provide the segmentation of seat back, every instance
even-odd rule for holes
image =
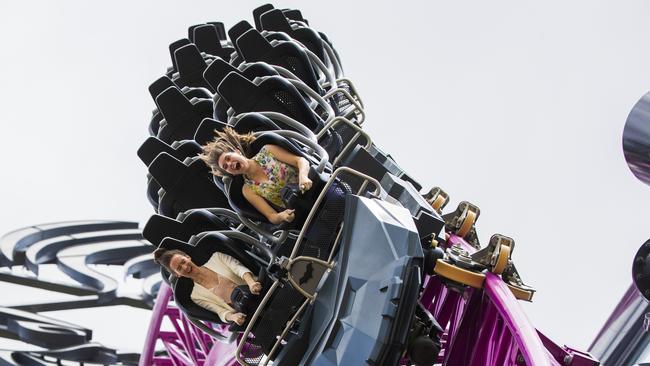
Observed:
[[[193,30],[193,41],[201,52],[228,60],[235,49],[231,47],[224,47],[221,42],[217,29],[214,25],[210,24],[196,26]]]
[[[192,139],[199,124],[205,118],[211,117],[213,113],[213,107],[211,99],[195,99],[191,102],[177,87],[169,87],[156,97],[156,103],[165,120],[166,124],[161,124],[157,137],[164,142],[170,144],[175,141]]]
[[[148,169],[150,173],[163,189],[164,193],[160,195],[158,213],[168,217],[176,217],[179,213],[195,208],[229,208],[228,201],[221,191],[212,180],[212,175],[203,161],[197,159],[187,165],[167,153],[161,153],[153,160]]]
[[[323,123],[321,119],[315,115],[296,88],[284,78],[276,76],[266,78],[256,85],[238,73],[232,72],[220,83],[217,91],[222,98],[232,107],[236,114],[248,112],[256,112],[269,111],[281,113],[298,121],[312,131],[317,131],[322,127]]]
[[[218,120],[213,119],[209,118],[205,118],[199,125],[196,131],[194,136],[194,140],[200,145],[204,145],[213,140],[215,136],[215,131],[222,131],[227,125],[227,124]]]
[[[281,41],[273,46],[256,29],[249,29],[236,40],[241,55],[246,62],[253,62],[260,61],[283,67],[291,72],[313,90],[320,94],[322,93],[316,74],[306,53],[298,44],[290,41],[285,42]]]
[[[168,48],[169,48],[170,57],[172,62],[172,66],[170,70],[168,71],[167,76],[171,77],[173,74],[178,72],[178,68],[175,56],[175,51],[180,48],[191,43],[189,39],[185,38],[183,38],[171,43]]]
[[[172,79],[181,88],[185,86],[192,87],[203,87],[208,88],[211,92],[215,92],[205,81],[203,78],[203,71],[207,68],[207,64],[196,45],[192,43],[189,43],[177,49],[174,53],[178,75]]]
[[[262,13],[259,20],[262,30],[270,31],[283,32],[299,42],[316,55],[321,61],[325,62],[325,53],[323,45],[323,41],[315,31],[309,28],[302,27],[292,28],[290,23],[283,11],[279,9],[275,9]]]
[[[220,218],[206,210],[194,210],[184,217],[181,221],[157,214],[152,215],[144,226],[142,233],[143,237],[156,246],[160,245],[165,237],[169,237],[185,242],[189,241],[191,236],[208,231],[229,230],[228,225]]]

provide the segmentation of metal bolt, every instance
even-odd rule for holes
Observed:
[[[564,356],[563,361],[564,365],[570,365],[572,363],[573,359],[573,355],[568,354]]]
[[[525,363],[525,360],[522,354],[519,353],[517,356],[516,362],[519,364],[521,364]]]

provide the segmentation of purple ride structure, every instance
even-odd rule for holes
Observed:
[[[103,364],[176,365],[598,365],[591,355],[557,344],[536,330],[524,313],[518,301],[531,301],[535,290],[524,284],[512,258],[515,240],[497,233],[481,246],[475,225],[481,213],[478,207],[462,201],[455,210],[444,211],[450,196],[437,186],[422,195],[422,186],[376,145],[363,129],[365,118],[363,102],[352,81],[344,74],[340,56],[326,35],[310,27],[300,11],[264,5],[253,10],[254,25],[242,20],[227,31],[220,21],[190,26],[188,36],[170,44],[171,68],[148,88],[156,104],[149,126],[150,135],[137,152],[148,169],[147,197],[156,211],[141,232],[133,222],[88,222],[49,224],[18,230],[2,237],[0,266],[23,265],[36,274],[45,264],[53,264],[82,286],[47,282],[16,273],[3,274],[3,280],[82,296],[79,300],[0,310],[2,334],[44,347],[14,352],[0,364],[48,365],[66,361]],[[299,214],[295,224],[272,225],[241,196],[241,179],[213,177],[206,165],[196,157],[202,146],[224,127],[256,134],[256,148],[274,143],[309,160],[313,188],[303,195],[294,188],[283,191],[283,201]],[[150,252],[156,247],[185,250],[199,266],[217,251],[234,257],[258,274],[264,285],[262,301],[242,329],[224,323],[215,314],[195,304],[190,297],[194,283],[186,278],[176,278],[153,263]],[[154,309],[141,355],[125,354],[93,343],[90,330],[38,316],[36,312],[118,304]],[[123,264],[126,275],[144,279],[141,291],[129,294],[119,281],[87,269],[92,264]]]

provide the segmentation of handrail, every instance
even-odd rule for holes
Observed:
[[[315,142],[300,134],[293,131],[283,130],[278,131],[271,131],[281,136],[292,138],[304,144],[315,151],[320,159],[319,163],[316,169],[317,173],[322,173],[327,165],[329,159],[329,155],[324,148],[319,145]]]
[[[246,234],[239,231],[233,230],[223,230],[218,232],[229,238],[240,240],[245,242],[251,245],[261,252],[266,256],[270,263],[274,263],[275,256],[273,252],[265,245],[258,240]]]
[[[355,108],[349,111],[345,116],[347,116],[354,112],[355,110],[359,111],[360,118],[358,118],[358,124],[361,125],[365,120],[366,116],[363,107],[348,91],[341,87],[337,87],[324,95],[323,98],[328,99],[339,93],[343,94],[346,99],[350,101],[350,102]]]
[[[372,145],[372,139],[363,129],[346,118],[341,116],[337,116],[324,126],[322,130],[316,135],[319,140],[322,137],[328,129],[332,128],[340,123],[344,123],[353,129],[357,131],[357,132],[348,142],[345,146],[340,152],[332,163],[333,166],[336,166],[340,159],[345,156],[345,154],[357,139],[358,139],[359,135],[363,136],[366,140],[365,150],[369,150]]]
[[[238,214],[231,210],[223,208],[206,208],[207,211],[212,213],[216,215],[222,215],[238,221],[250,229],[256,232],[270,241],[275,244],[279,244],[283,242],[288,235],[288,231],[282,231],[279,237],[268,231],[259,225],[247,218]]]
[[[313,100],[325,110],[329,117],[323,122],[327,123],[336,115],[332,107],[327,103],[323,97],[300,80],[295,80],[287,79],[293,86],[309,95]]]

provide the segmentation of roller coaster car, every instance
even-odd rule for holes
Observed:
[[[339,251],[328,261],[302,256],[282,261],[286,276],[278,279],[267,293],[259,311],[253,318],[238,349],[238,360],[244,365],[256,365],[262,362],[258,350],[262,349],[275,364],[284,365],[308,364],[313,365],[354,365],[367,363],[381,365],[396,365],[405,353],[420,365],[433,365],[440,347],[438,339],[443,330],[417,302],[422,284],[423,253],[418,233],[409,212],[405,209],[380,200],[348,195],[346,199],[344,227],[337,241]],[[268,309],[289,308],[293,310],[280,317],[278,313],[267,314]],[[254,326],[254,337],[249,337]]]

